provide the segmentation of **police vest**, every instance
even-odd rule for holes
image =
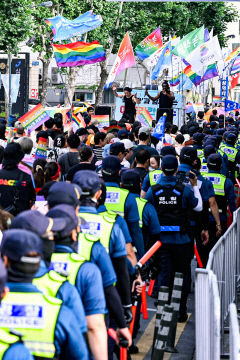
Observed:
[[[17,343],[21,343],[19,336],[14,335],[9,332],[9,331],[4,329],[0,329],[0,360],[2,360],[6,351],[13,345]]]
[[[218,203],[219,212],[225,215],[227,212],[227,199],[225,193],[225,189],[224,189],[226,178],[224,175],[217,173],[207,173],[209,174],[205,174],[204,177],[212,182],[214,190],[216,197],[217,205]]]
[[[97,240],[99,239],[101,243],[109,254],[109,247],[110,239],[115,220],[110,214],[110,216],[106,215],[90,213],[84,213],[80,212],[79,215],[84,221],[81,220],[81,233],[85,234],[86,235],[91,235],[97,238]],[[81,247],[83,247],[87,240],[89,242],[89,238],[88,240],[80,235],[79,233],[79,237],[78,241],[81,241]],[[94,243],[96,239],[93,239]]]
[[[229,162],[233,163],[235,162],[236,156],[238,152],[239,151],[235,148],[231,146],[225,145],[219,149],[222,156],[223,156],[224,152],[227,155],[228,159]]]
[[[202,176],[205,174],[209,173],[208,172],[207,159],[203,157],[204,158],[199,159],[201,160],[201,167],[200,172]]]
[[[33,279],[33,284],[37,286],[44,293],[49,296],[56,297],[57,294],[61,286],[67,281],[66,277],[68,273],[66,271],[66,276],[63,276],[56,272],[52,270],[50,270],[42,276]]]
[[[139,215],[140,220],[139,221],[139,227],[142,228],[143,226],[143,212],[144,208],[147,203],[147,200],[143,199],[139,197],[136,198],[136,199]]]
[[[68,273],[67,279],[71,284],[75,286],[76,280],[77,275],[81,266],[85,263],[85,259],[80,255],[76,253],[53,253],[51,258],[50,269],[54,269],[54,271],[59,272],[60,272],[64,271]]]
[[[128,196],[129,192],[128,190],[116,187],[107,186],[106,189],[106,196],[105,205],[107,209],[107,210],[111,210],[114,211],[121,216],[124,217],[125,209],[125,203]]]
[[[176,185],[167,187],[157,184],[152,187],[152,192],[154,200],[155,207],[157,212],[161,227],[161,231],[168,232],[177,232],[186,233],[187,229],[188,220],[187,215],[187,210],[183,209],[182,204],[182,198],[184,189],[184,185],[176,182]]]
[[[197,149],[197,154],[198,158],[202,159],[204,157],[204,153],[203,149]]]
[[[156,184],[162,173],[162,171],[158,169],[159,170],[154,170],[150,172],[149,173],[149,178],[150,186],[152,186]]]
[[[54,341],[55,328],[62,303],[62,301],[55,298],[46,296],[42,293],[34,292],[29,293],[11,292],[3,299],[0,309],[0,328],[12,329],[12,328],[21,333],[23,336],[25,346],[29,349],[32,354],[37,357],[49,359],[53,359],[56,352]]]

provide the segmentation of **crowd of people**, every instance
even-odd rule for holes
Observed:
[[[139,350],[134,342],[140,326],[141,294],[143,290],[143,280],[156,279],[152,297],[157,298],[160,286],[168,286],[171,290],[175,272],[183,272],[184,278],[178,321],[184,323],[187,319],[187,300],[191,287],[191,262],[194,256],[194,242],[197,247],[203,266],[207,264],[209,252],[227,228],[229,219],[236,209],[235,185],[240,175],[240,143],[238,114],[227,118],[215,115],[210,122],[204,121],[204,113],[200,112],[196,119],[190,119],[181,128],[166,122],[164,138],[160,140],[152,136],[152,129],[141,125],[138,121],[110,121],[110,127],[100,131],[97,123],[91,124],[91,107],[85,116],[89,120],[86,127],[64,132],[62,115],[58,113],[28,135],[19,120],[13,126],[13,133],[7,131],[5,122],[0,122],[0,232],[1,236],[0,287],[1,298],[0,315],[0,358],[19,360],[53,358],[74,360],[93,358],[97,360],[113,359],[113,354],[119,358],[119,342],[123,337],[128,343],[128,359]],[[139,272],[136,265],[149,248],[160,239],[162,246]],[[132,296],[138,297],[138,304],[133,333],[128,330],[132,319]],[[36,156],[39,139],[45,139],[47,145],[46,158]],[[112,339],[106,331],[110,328],[116,329],[116,340]]]

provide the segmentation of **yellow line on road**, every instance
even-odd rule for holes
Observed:
[[[148,325],[143,334],[136,345],[137,345],[139,349],[139,353],[137,354],[131,355],[132,360],[143,360],[146,355],[152,346],[154,329],[155,325],[155,315]],[[190,313],[188,319],[185,323],[178,323],[176,334],[176,340],[175,344],[177,344],[191,315]],[[165,353],[164,356],[164,360],[169,360],[172,354],[170,353]]]

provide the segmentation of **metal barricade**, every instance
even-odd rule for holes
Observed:
[[[195,309],[196,313],[195,318],[195,327],[196,331],[195,335],[196,341],[196,360],[220,360],[220,300],[216,277],[211,270],[201,269],[196,269],[195,286]]]
[[[229,308],[230,322],[230,360],[240,360],[240,337],[238,320],[237,313],[236,305],[232,303]]]

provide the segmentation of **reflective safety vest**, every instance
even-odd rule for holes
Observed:
[[[114,211],[121,216],[124,217],[125,209],[125,203],[128,196],[129,192],[128,190],[116,187],[107,186],[106,189],[106,196],[105,205],[107,209],[107,210],[111,210]]]
[[[66,272],[66,276],[61,275],[55,271],[54,270],[50,270],[42,276],[33,279],[33,284],[35,285],[42,291],[47,295],[54,297],[56,297],[57,294],[62,284],[66,282],[68,273]]]
[[[13,345],[21,342],[20,337],[12,334],[7,330],[3,329],[0,329],[0,360],[2,360],[6,351]]]
[[[76,253],[53,253],[51,257],[50,269],[55,269],[53,270],[57,272],[60,271],[60,272],[65,271],[68,273],[67,279],[71,284],[75,286],[76,280],[77,275],[81,266],[84,264],[85,260],[82,256]]]
[[[109,247],[110,239],[115,220],[111,215],[107,215],[97,214],[91,213],[79,212],[79,215],[83,220],[84,218],[85,222],[81,220],[81,231],[79,235],[78,241],[81,242],[81,248],[85,246],[84,244],[90,240],[85,237],[81,236],[81,232],[86,235],[91,235],[97,238],[93,240],[93,244],[96,240],[99,240],[109,254]]]
[[[50,359],[54,358],[56,351],[54,341],[55,328],[62,303],[62,301],[53,297],[49,297],[39,292],[24,293],[18,292],[9,292],[3,300],[0,309],[0,328],[14,329],[22,334],[25,346],[27,347],[34,356]]]
[[[239,151],[235,148],[231,146],[226,145],[222,147],[218,150],[220,150],[220,154],[223,156],[224,152],[227,155],[228,159],[228,161],[233,163],[234,161],[235,163],[236,156],[238,152]]]
[[[227,210],[227,199],[225,193],[225,189],[224,189],[226,178],[224,175],[217,173],[207,173],[209,174],[205,174],[204,177],[212,182],[214,190],[216,196],[216,200],[218,205],[219,211],[221,213],[226,214]]]
[[[202,176],[205,174],[209,173],[208,172],[207,159],[203,157],[204,158],[199,159],[201,160],[201,167],[200,172]]]
[[[140,228],[144,227],[143,226],[143,211],[145,206],[148,201],[139,197],[136,198],[138,208],[139,216],[140,217],[139,224]]]
[[[197,157],[201,159],[204,158],[204,150],[202,149],[197,149]]]
[[[158,169],[156,170],[152,170],[154,171],[149,172],[149,178],[150,186],[152,186],[156,184],[162,173],[162,170]]]

